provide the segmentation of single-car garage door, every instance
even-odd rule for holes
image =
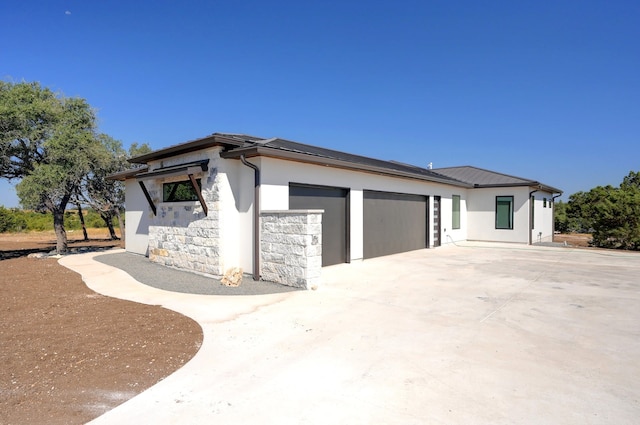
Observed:
[[[348,190],[343,188],[297,184],[289,184],[289,209],[323,209],[324,213],[322,217],[322,266],[344,263],[349,261],[348,254]]]
[[[364,258],[371,258],[424,248],[428,246],[427,226],[428,218],[427,214],[428,196],[372,191],[364,191],[363,217],[364,221]]]

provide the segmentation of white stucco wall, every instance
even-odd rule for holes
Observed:
[[[449,187],[449,196],[441,198],[441,207],[443,214],[441,223],[442,231],[442,245],[454,242],[466,240],[468,232],[467,205],[467,197],[468,189],[463,188]],[[459,229],[453,229],[453,195],[460,195],[460,225]],[[429,213],[432,214],[433,210]]]
[[[531,189],[527,187],[509,187],[505,188],[479,188],[469,190],[467,200],[468,240],[502,242],[528,243],[530,226],[529,222],[528,197]],[[514,196],[514,210],[513,229],[495,229],[496,196]]]
[[[221,230],[221,240],[224,241],[222,248],[223,263],[226,268],[239,267],[246,273],[250,274],[253,270],[253,233],[254,171],[237,160],[227,160],[221,159],[218,172],[224,185],[221,186],[220,202]]]
[[[553,209],[551,200],[553,195],[552,193],[540,191],[533,194],[535,198],[534,217],[534,226],[532,230],[532,242],[551,242],[553,239]]]
[[[135,179],[130,179],[125,181],[125,245],[127,251],[143,255],[148,255],[149,227],[149,218],[152,213],[148,203],[138,183]]]
[[[262,184],[261,188],[262,210],[289,210],[289,183],[296,183],[331,186],[350,189],[350,257],[352,261],[363,258],[363,190],[372,190],[433,196],[441,196],[441,240],[443,244],[467,239],[466,201],[467,189],[436,183],[396,178],[392,177],[282,160],[271,158],[253,159],[253,162],[260,166],[262,174]],[[451,194],[461,194],[461,228],[455,231],[451,229],[452,213]],[[430,221],[433,217],[432,200],[430,199]],[[430,243],[432,243],[432,228],[429,234]]]

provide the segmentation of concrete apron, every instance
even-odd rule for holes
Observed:
[[[324,268],[321,290],[246,297],[223,297],[171,293],[141,285],[121,271],[91,260],[95,254],[67,256],[60,263],[80,273],[89,287],[99,293],[140,302],[165,306],[195,319],[203,327],[204,341],[199,353],[181,369],[153,387],[91,422],[97,424],[148,423],[160,424],[243,423],[314,424],[341,423],[428,423],[633,424],[640,415],[640,273],[640,254],[491,244],[467,243]]]

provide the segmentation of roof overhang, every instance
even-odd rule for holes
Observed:
[[[110,174],[105,177],[108,180],[113,180],[124,181],[132,178],[139,174],[147,171],[147,166],[137,168],[129,169],[115,173]]]
[[[501,184],[474,184],[473,187],[476,188],[490,188],[513,187],[528,187],[537,190],[539,190],[553,194],[555,193],[562,194],[563,192],[559,189],[546,185],[542,184],[538,182],[522,182],[524,183]]]
[[[158,178],[162,177],[163,178],[179,176],[186,176],[190,174],[194,174],[208,170],[209,159],[201,160],[160,168],[145,172],[136,174],[135,177],[138,181]]]
[[[213,134],[209,136],[176,145],[131,158],[127,161],[131,163],[145,164],[153,160],[159,160],[212,147],[218,146],[222,146],[226,148],[232,148],[241,146],[245,143],[241,139],[219,134]]]
[[[416,173],[407,172],[366,164],[362,164],[338,159],[319,156],[273,148],[266,146],[252,146],[244,148],[237,148],[220,153],[220,157],[227,159],[239,159],[243,154],[246,158],[257,157],[268,157],[330,167],[360,171],[381,175],[404,178],[433,182],[469,188],[474,186],[467,183],[454,181],[444,178],[439,178],[436,176],[427,176]]]

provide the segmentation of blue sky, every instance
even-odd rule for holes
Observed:
[[[245,133],[265,137],[278,137],[382,159],[391,159],[423,166],[473,165],[532,179],[563,189],[567,195],[599,185],[618,185],[630,170],[640,171],[640,3],[636,1],[377,1],[208,1],[4,0],[0,5],[0,78],[6,81],[37,81],[68,96],[84,97],[98,112],[100,130],[121,141],[126,148],[134,141],[160,148],[219,132]],[[12,187],[0,180],[0,205],[17,206],[18,202]]]

